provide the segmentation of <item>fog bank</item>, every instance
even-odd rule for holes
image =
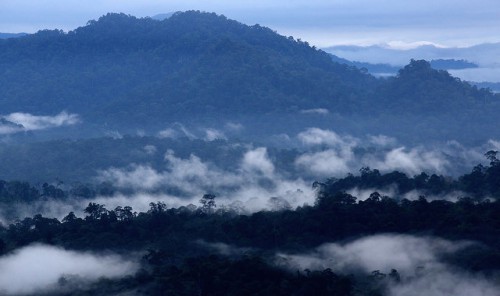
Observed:
[[[4,256],[0,257],[0,292],[4,295],[21,295],[32,294],[38,292],[45,292],[61,288],[62,278],[74,280],[78,282],[89,283],[104,278],[114,279],[134,274],[138,268],[138,264],[128,259],[115,255],[99,255],[86,252],[82,252],[70,251],[57,247],[39,244],[24,247]]]

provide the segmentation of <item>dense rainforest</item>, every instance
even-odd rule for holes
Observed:
[[[321,295],[384,295],[406,275],[397,269],[364,271],[352,270],[348,273],[328,268],[317,270],[301,269],[276,255],[283,252],[299,254],[326,243],[343,241],[347,244],[356,238],[383,235],[411,235],[415,237],[435,236],[462,244],[464,240],[472,241],[455,253],[444,255],[442,259],[447,264],[488,277],[493,277],[500,263],[500,222],[499,189],[500,163],[494,150],[486,153],[490,166],[477,166],[470,172],[453,181],[437,175],[428,176],[424,173],[411,177],[397,171],[385,174],[364,167],[357,176],[350,174],[344,178],[315,182],[316,198],[314,205],[304,205],[293,209],[286,205],[274,211],[261,211],[251,214],[227,206],[217,205],[217,196],[208,193],[200,197],[200,204],[171,208],[161,201],[151,203],[148,212],[137,212],[127,204],[108,210],[104,204],[90,202],[83,212],[85,216],[80,218],[72,211],[60,220],[37,214],[0,227],[0,255],[36,243],[86,251],[103,252],[111,250],[134,257],[139,255],[141,269],[135,274],[117,280],[103,279],[90,285],[78,285],[79,279],[61,277],[56,291],[50,290],[50,295],[106,295],[127,292],[148,295],[161,295],[172,293],[176,295],[309,295],[313,293]],[[71,195],[81,199],[99,195],[114,195],[113,186],[81,187],[65,191],[53,185],[44,184],[40,190],[24,182],[2,181],[0,185],[0,196],[3,209],[35,201],[64,200]],[[458,190],[463,192],[456,202],[426,199],[426,194],[452,193]],[[369,198],[363,200],[345,192],[352,187],[374,189]],[[391,197],[380,194],[373,188],[383,188],[388,185],[398,186],[400,195]],[[419,189],[422,195],[413,201],[402,197],[405,192]],[[420,276],[431,271],[422,270]]]

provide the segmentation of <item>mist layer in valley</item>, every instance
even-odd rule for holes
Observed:
[[[332,130],[309,128],[293,136],[283,135],[276,136],[288,149],[253,143],[238,142],[227,138],[226,131],[216,129],[190,130],[181,124],[158,132],[157,137],[143,136],[93,139],[89,140],[44,142],[31,144],[5,144],[0,152],[3,167],[1,177],[5,194],[3,202],[17,205],[7,207],[1,211],[4,222],[38,214],[61,219],[70,212],[81,214],[89,203],[103,204],[109,209],[128,206],[139,212],[148,211],[151,203],[164,202],[168,207],[199,206],[199,199],[206,194],[216,195],[219,208],[234,209],[245,214],[266,210],[292,209],[301,206],[314,204],[316,193],[312,183],[339,179],[371,169],[384,174],[396,172],[412,177],[423,173],[450,180],[470,172],[475,165],[489,163],[484,152],[496,150],[500,145],[497,141],[492,140],[477,147],[466,147],[457,142],[450,142],[439,145],[409,147],[399,143],[397,139],[382,135],[361,138],[337,133]],[[386,183],[362,188],[355,184],[343,189],[362,200],[367,199],[375,191],[392,198],[415,200],[424,195],[431,200],[438,199],[454,201],[472,194],[457,186],[451,191],[424,192],[414,189],[401,192],[395,183]],[[30,181],[37,180],[32,189],[25,183],[9,183],[10,180]],[[24,190],[24,199],[13,194]],[[33,159],[27,163],[22,162],[27,158]]]
[[[276,263],[291,269],[323,270],[329,268],[335,272],[369,274],[380,281],[386,295],[412,296],[417,295],[480,295],[491,296],[495,295],[500,287],[495,279],[476,275],[444,262],[443,257],[450,256],[474,243],[465,241],[454,242],[433,237],[423,237],[406,235],[382,234],[383,235],[368,236],[344,243],[331,243],[322,245],[309,253],[301,254],[290,254],[280,253],[276,255]]]

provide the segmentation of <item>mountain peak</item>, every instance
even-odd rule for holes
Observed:
[[[430,62],[429,62],[425,60],[417,60],[411,59],[410,63],[404,67],[399,71],[399,76],[403,76],[408,74],[411,73],[422,73],[436,71],[432,69]]]
[[[125,14],[126,13],[106,13],[108,14],[102,16],[97,19],[99,20],[91,20],[87,22],[87,26],[92,25],[102,24],[106,24],[125,21],[137,20],[138,19],[134,16]]]

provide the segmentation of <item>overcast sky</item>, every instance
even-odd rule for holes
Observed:
[[[265,0],[98,0],[0,0],[0,32],[35,32],[40,29],[62,29],[67,31],[83,25],[89,20],[95,19],[108,12],[122,12],[140,17],[151,16],[162,13],[192,9],[219,13],[231,18],[250,25],[257,23],[271,28],[284,35],[291,35],[320,47],[343,44],[369,45],[386,43],[402,47],[408,44],[427,42],[443,46],[465,46],[487,42],[500,42],[500,2],[496,0],[309,0],[289,0],[285,1]]]

